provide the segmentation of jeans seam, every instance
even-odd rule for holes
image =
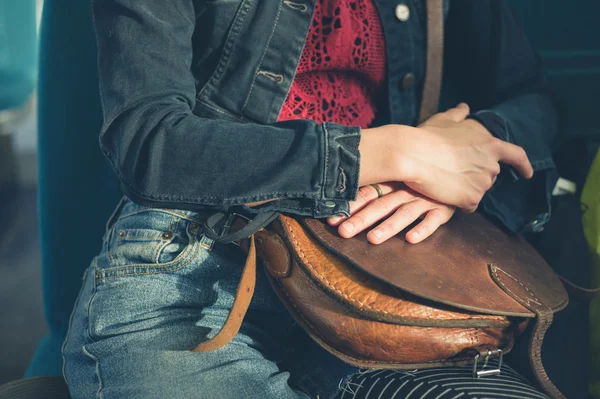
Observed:
[[[189,264],[193,259],[197,252],[197,248],[200,244],[196,241],[186,249],[187,253],[182,258],[172,262],[167,263],[164,265],[151,265],[135,264],[107,269],[108,270],[99,271],[95,281],[102,281],[115,278],[130,277],[145,275],[152,275],[162,273],[171,273],[180,270]],[[127,270],[141,268],[148,270],[147,271],[133,272],[128,273]],[[125,273],[119,274],[114,273],[121,271]]]
[[[117,221],[136,214],[149,211],[156,212],[164,213],[175,216],[192,221],[193,222],[202,223],[203,220],[200,218],[196,218],[185,214],[173,209],[169,209],[150,207],[145,207],[142,209],[140,209],[119,215]]]
[[[64,354],[67,342],[70,338],[73,319],[75,311],[79,304],[83,291],[83,286],[82,286],[79,292],[75,301],[73,309],[70,315],[68,325],[67,332],[65,338],[61,347],[61,356],[63,361],[62,366],[62,374],[65,381],[68,385],[66,374],[66,360]],[[82,281],[84,286],[87,282],[88,274],[89,269],[86,269],[83,276]],[[88,318],[88,326],[89,324],[89,316]]]
[[[87,327],[85,331],[86,337],[91,344],[97,341],[94,337],[94,333],[93,335],[91,326],[92,322],[91,317],[91,312],[94,300],[96,296],[97,290],[97,278],[98,274],[97,267],[97,263],[95,260],[93,263],[93,268],[94,276],[91,277],[94,278],[94,283],[92,287],[92,292],[89,300],[86,307],[86,314],[88,322],[87,323]]]
[[[103,386],[103,382],[100,371],[100,363],[97,357],[90,352],[88,348],[87,348],[85,344],[82,348],[82,353],[86,356],[92,359],[95,363],[95,369],[96,375],[98,379],[98,388],[96,397],[99,399],[103,399],[103,392],[102,394]]]

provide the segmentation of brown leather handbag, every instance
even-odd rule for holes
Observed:
[[[361,367],[409,369],[472,364],[475,378],[500,373],[502,355],[511,350],[515,339],[531,321],[534,325],[529,350],[531,365],[540,386],[555,399],[564,397],[547,377],[541,361],[541,348],[544,335],[553,320],[553,313],[567,306],[568,297],[563,284],[546,263],[524,239],[506,234],[479,214],[459,214],[419,245],[410,245],[399,235],[378,246],[367,243],[366,232],[352,239],[342,239],[335,229],[322,221],[272,214],[263,214],[249,223],[240,216],[213,215],[207,222],[207,229],[213,232],[220,221],[226,220],[220,235],[213,234],[216,242],[236,242],[249,253],[232,309],[223,329],[214,337],[193,349],[200,352],[215,350],[230,342],[238,332],[254,291],[257,253],[262,260],[274,290],[296,321],[322,347],[347,363]],[[443,22],[442,0],[428,0],[428,41],[426,81],[421,109],[422,120],[437,111],[441,77]],[[489,357],[499,356],[499,368],[487,368]],[[269,226],[256,231],[256,226]]]

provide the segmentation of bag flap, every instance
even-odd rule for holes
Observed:
[[[416,245],[406,242],[401,233],[379,245],[369,244],[365,232],[352,239],[345,239],[339,236],[337,229],[318,219],[304,219],[300,220],[310,233],[329,250],[370,275],[409,293],[433,301],[471,311],[510,316],[532,317],[533,313],[506,294],[492,279],[490,273],[491,266],[501,270],[545,306],[555,312],[567,306],[568,299],[564,286],[546,262],[522,237],[508,235],[479,214],[469,214],[457,213],[451,221],[437,230],[431,237]]]

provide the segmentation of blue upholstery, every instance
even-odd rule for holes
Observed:
[[[120,195],[117,180],[100,153],[98,142],[101,120],[96,67],[96,52],[88,0],[45,0],[41,27],[39,93],[39,212],[41,224],[43,294],[46,319],[50,330],[50,336],[43,339],[25,376],[61,375],[60,347],[65,336],[71,310],[80,286],[83,271],[99,251],[105,223]]]
[[[45,312],[51,335],[41,342],[26,376],[57,375],[61,373],[60,347],[65,337],[69,316],[79,288],[83,271],[99,250],[106,220],[119,197],[118,183],[99,151],[98,140],[101,118],[98,95],[95,50],[88,0],[46,0],[42,21],[39,92],[39,209],[41,224],[43,284]],[[599,26],[594,19],[600,14],[600,2],[589,0],[578,2],[586,11],[557,0],[512,0],[513,4],[521,17],[525,20],[534,44],[544,51],[551,68],[550,75],[562,98],[569,125],[578,130],[592,130],[595,111],[582,93],[600,92],[599,70],[588,67],[586,63],[600,56],[599,42],[592,39],[600,37]],[[571,51],[578,43],[582,51]]]
[[[34,89],[36,73],[36,32],[35,17],[36,13],[35,0],[0,0],[0,111],[19,107],[23,105],[30,96]]]

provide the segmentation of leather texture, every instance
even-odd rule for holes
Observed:
[[[568,296],[560,280],[543,259],[523,238],[506,234],[479,214],[457,213],[449,223],[440,227],[434,235],[418,245],[408,244],[400,234],[377,246],[368,243],[365,232],[350,241],[340,237],[335,228],[318,219],[304,219],[304,223],[316,239],[323,243],[330,252],[347,260],[354,266],[381,280],[415,296],[467,310],[491,314],[534,317],[534,313],[503,292],[491,278],[488,266],[493,263],[519,280],[528,282],[530,290],[552,311],[562,310],[568,304]]]
[[[472,361],[474,355],[482,350],[501,349],[507,353],[512,347],[515,337],[523,331],[527,324],[527,318],[480,314],[436,304],[400,291],[384,284],[327,251],[298,220],[282,215],[267,231],[257,232],[257,253],[263,259],[275,291],[292,315],[319,344],[348,363],[362,367],[375,368],[410,368],[462,364]],[[287,263],[286,274],[279,273],[280,267],[275,265],[274,259],[283,260]],[[288,254],[277,252],[287,250]]]
[[[479,314],[434,303],[399,290],[374,278],[370,274],[364,272],[354,264],[350,264],[320,242],[311,233],[310,228],[305,227],[298,220],[283,215],[279,221],[298,260],[297,261],[320,287],[347,307],[360,315],[394,323],[417,326],[486,327],[494,326],[505,327],[511,323],[506,317],[486,314]],[[371,263],[379,263],[378,256],[371,257],[367,255],[363,260],[362,268],[368,269]],[[374,249],[386,255],[386,249],[369,244]],[[394,266],[402,267],[411,268],[410,264]],[[268,262],[268,269],[275,262]]]

